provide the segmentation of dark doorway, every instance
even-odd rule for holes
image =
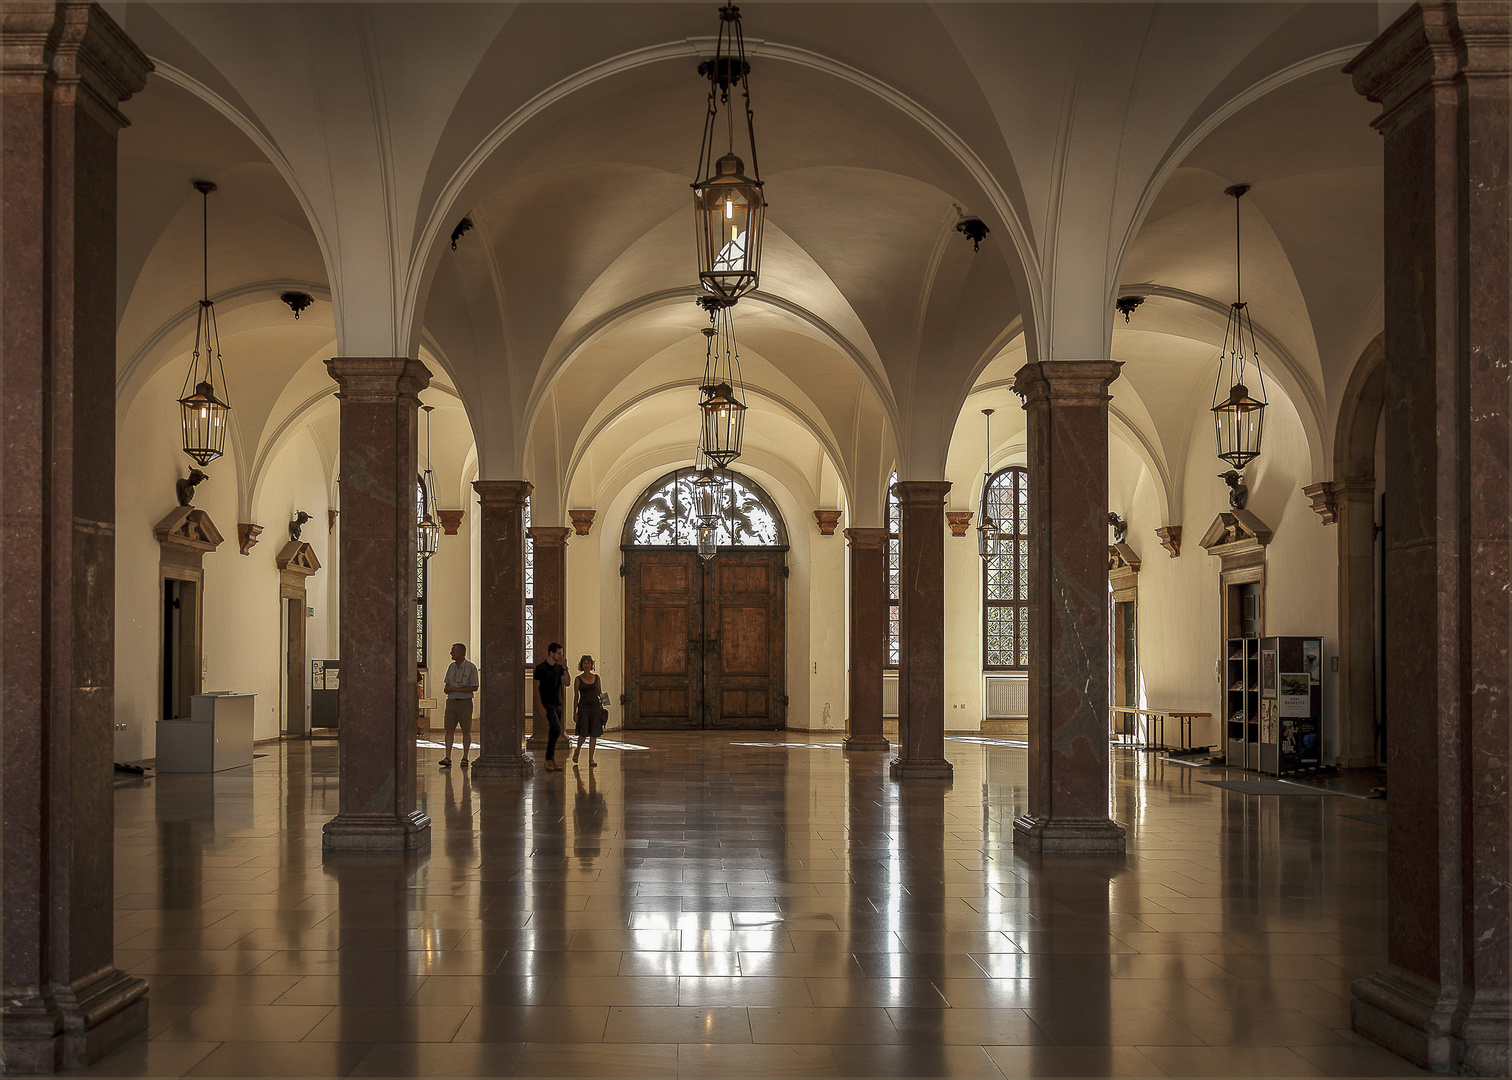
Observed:
[[[190,713],[190,700],[195,691],[197,654],[197,585],[193,582],[165,577],[163,581],[163,628],[161,685],[162,686],[162,719],[186,719]]]

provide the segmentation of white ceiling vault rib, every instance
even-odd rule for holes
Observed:
[[[146,338],[119,371],[116,383],[116,400],[118,411],[125,411],[142,384],[151,378],[176,332],[193,324],[200,309],[200,301],[194,300],[161,325]],[[326,303],[331,303],[331,292],[324,283],[290,279],[244,283],[212,294],[210,298],[222,313],[236,310],[248,303],[257,303],[289,291],[303,291]]]

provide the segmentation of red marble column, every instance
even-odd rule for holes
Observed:
[[[890,763],[890,775],[897,779],[951,779],[954,770],[944,756],[944,499],[952,485],[943,481],[900,481],[894,485],[900,509],[900,564],[899,755]]]
[[[569,527],[532,527],[527,532],[533,544],[534,556],[533,590],[533,640],[529,644],[528,663],[533,664],[543,659],[550,641],[565,642],[566,563],[565,552],[567,542],[574,529]],[[544,744],[547,737],[547,727],[533,680],[526,690],[527,696],[536,699],[530,742]],[[575,660],[569,660],[569,668],[575,667]]]
[[[1028,811],[1014,822],[1014,847],[1031,852],[1116,854],[1125,851],[1125,832],[1110,817],[1110,760],[1108,716],[1108,587],[1107,580],[1108,387],[1117,377],[1121,364],[1108,361],[1049,361],[1028,364],[1017,372],[1014,387],[1026,410],[1029,481],[1029,742]]]
[[[887,528],[852,528],[844,530],[850,549],[850,637],[849,678],[850,701],[847,737],[843,744],[847,751],[888,751],[891,745],[883,734],[882,687],[887,648],[888,607],[887,584]]]
[[[530,776],[533,771],[533,761],[523,753],[526,668],[526,645],[524,631],[524,507],[533,485],[523,480],[475,480],[480,503],[481,564],[480,677],[481,684],[480,753],[473,765],[474,778]]]
[[[1508,798],[1509,254],[1509,7],[1505,2],[1416,4],[1347,67],[1358,91],[1384,107],[1374,125],[1384,136],[1385,350],[1390,386],[1386,404],[1385,693],[1392,706],[1387,759],[1391,792],[1387,835],[1388,967],[1353,984],[1353,1028],[1416,1062],[1439,1071],[1505,1076],[1508,1069]]]
[[[419,360],[402,357],[335,357],[326,363],[339,388],[342,521],[339,554],[340,685],[339,800],[337,816],[324,825],[325,850],[404,850],[427,846],[430,840],[430,819],[416,808],[415,726],[417,691],[415,595],[417,548],[418,395],[429,384],[430,372]]]
[[[101,9],[87,4],[7,3],[3,10],[3,265],[3,497],[0,574],[1,759],[3,763],[3,1055],[5,1071],[41,1073],[85,1066],[147,1027],[147,984],[113,967],[113,717],[114,701],[116,160],[118,131],[125,121],[115,106],[143,88],[150,64]]]

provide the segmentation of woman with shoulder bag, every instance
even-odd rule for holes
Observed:
[[[588,742],[590,768],[595,767],[594,754],[597,740],[603,733],[606,720],[607,693],[603,692],[601,680],[596,673],[594,658],[585,654],[580,658],[579,665],[580,675],[575,679],[576,701],[576,732],[578,740],[572,756],[573,763],[577,764],[584,741]]]

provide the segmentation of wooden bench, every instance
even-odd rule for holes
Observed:
[[[1210,712],[1178,710],[1166,710],[1117,706],[1110,706],[1110,738],[1129,739],[1128,744],[1139,748],[1156,749],[1178,749],[1183,751],[1191,749],[1192,724],[1194,719],[1212,717]],[[1167,747],[1164,742],[1164,724],[1167,719],[1175,720],[1178,724],[1180,747]],[[1139,741],[1139,728],[1142,720],[1144,725],[1144,741]],[[1119,730],[1119,720],[1124,720],[1124,730]]]

